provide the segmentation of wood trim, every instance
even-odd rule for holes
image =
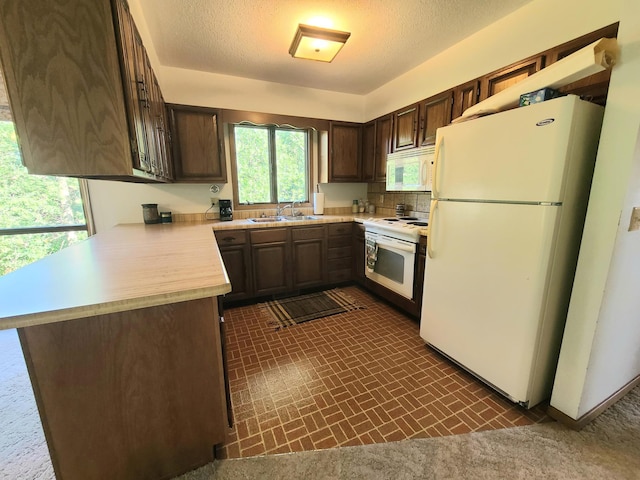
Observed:
[[[84,224],[76,224],[72,225],[41,226],[28,227],[12,228],[0,229],[0,236],[46,233],[52,233],[72,231],[88,231],[88,226]]]
[[[566,426],[574,430],[579,431],[591,422],[608,408],[616,403],[630,391],[637,386],[640,385],[640,374],[624,386],[605,400],[578,419],[574,419],[565,414],[552,406],[548,407],[547,412],[549,416]]]
[[[239,123],[245,121],[255,123],[259,125],[270,125],[272,124],[281,126],[290,125],[301,129],[312,128],[319,131],[329,131],[329,120],[273,114],[269,113],[245,111],[221,109],[222,122],[227,123]]]

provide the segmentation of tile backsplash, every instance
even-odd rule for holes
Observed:
[[[369,183],[367,191],[367,200],[376,207],[376,214],[395,216],[395,208],[397,204],[405,204],[405,211],[407,215],[411,215],[419,217],[428,217],[430,205],[431,196],[430,192],[387,192],[385,189],[385,183]]]

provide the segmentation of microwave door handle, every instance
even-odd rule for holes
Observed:
[[[436,216],[436,212],[438,204],[438,200],[436,199],[431,200],[429,220],[427,228],[427,254],[429,258],[433,258],[434,254],[433,245],[433,235],[435,223]]]
[[[441,147],[444,137],[440,136],[437,141],[435,148],[434,158],[434,162],[432,176],[432,198],[436,199],[439,197],[438,192],[437,185],[438,173],[438,169],[440,162],[440,151]]]
[[[402,251],[409,252],[415,252],[415,248],[412,246],[407,246],[399,244],[388,243],[384,241],[376,240],[376,244],[380,246],[386,247],[390,250]]]

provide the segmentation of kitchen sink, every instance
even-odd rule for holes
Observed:
[[[302,215],[298,216],[284,216],[283,218],[288,221],[293,221],[312,220],[316,220],[319,218],[314,216],[309,216]]]
[[[281,216],[266,216],[268,217],[250,218],[246,219],[250,222],[255,223],[265,223],[283,221],[285,218]]]
[[[254,223],[264,223],[284,221],[291,221],[316,220],[319,218],[315,216],[304,215],[299,216],[270,216],[264,217],[248,218],[247,221]]]

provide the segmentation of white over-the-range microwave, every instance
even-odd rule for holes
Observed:
[[[431,191],[432,185],[433,164],[435,159],[435,147],[433,145],[391,153],[387,155],[386,176],[386,191]]]

